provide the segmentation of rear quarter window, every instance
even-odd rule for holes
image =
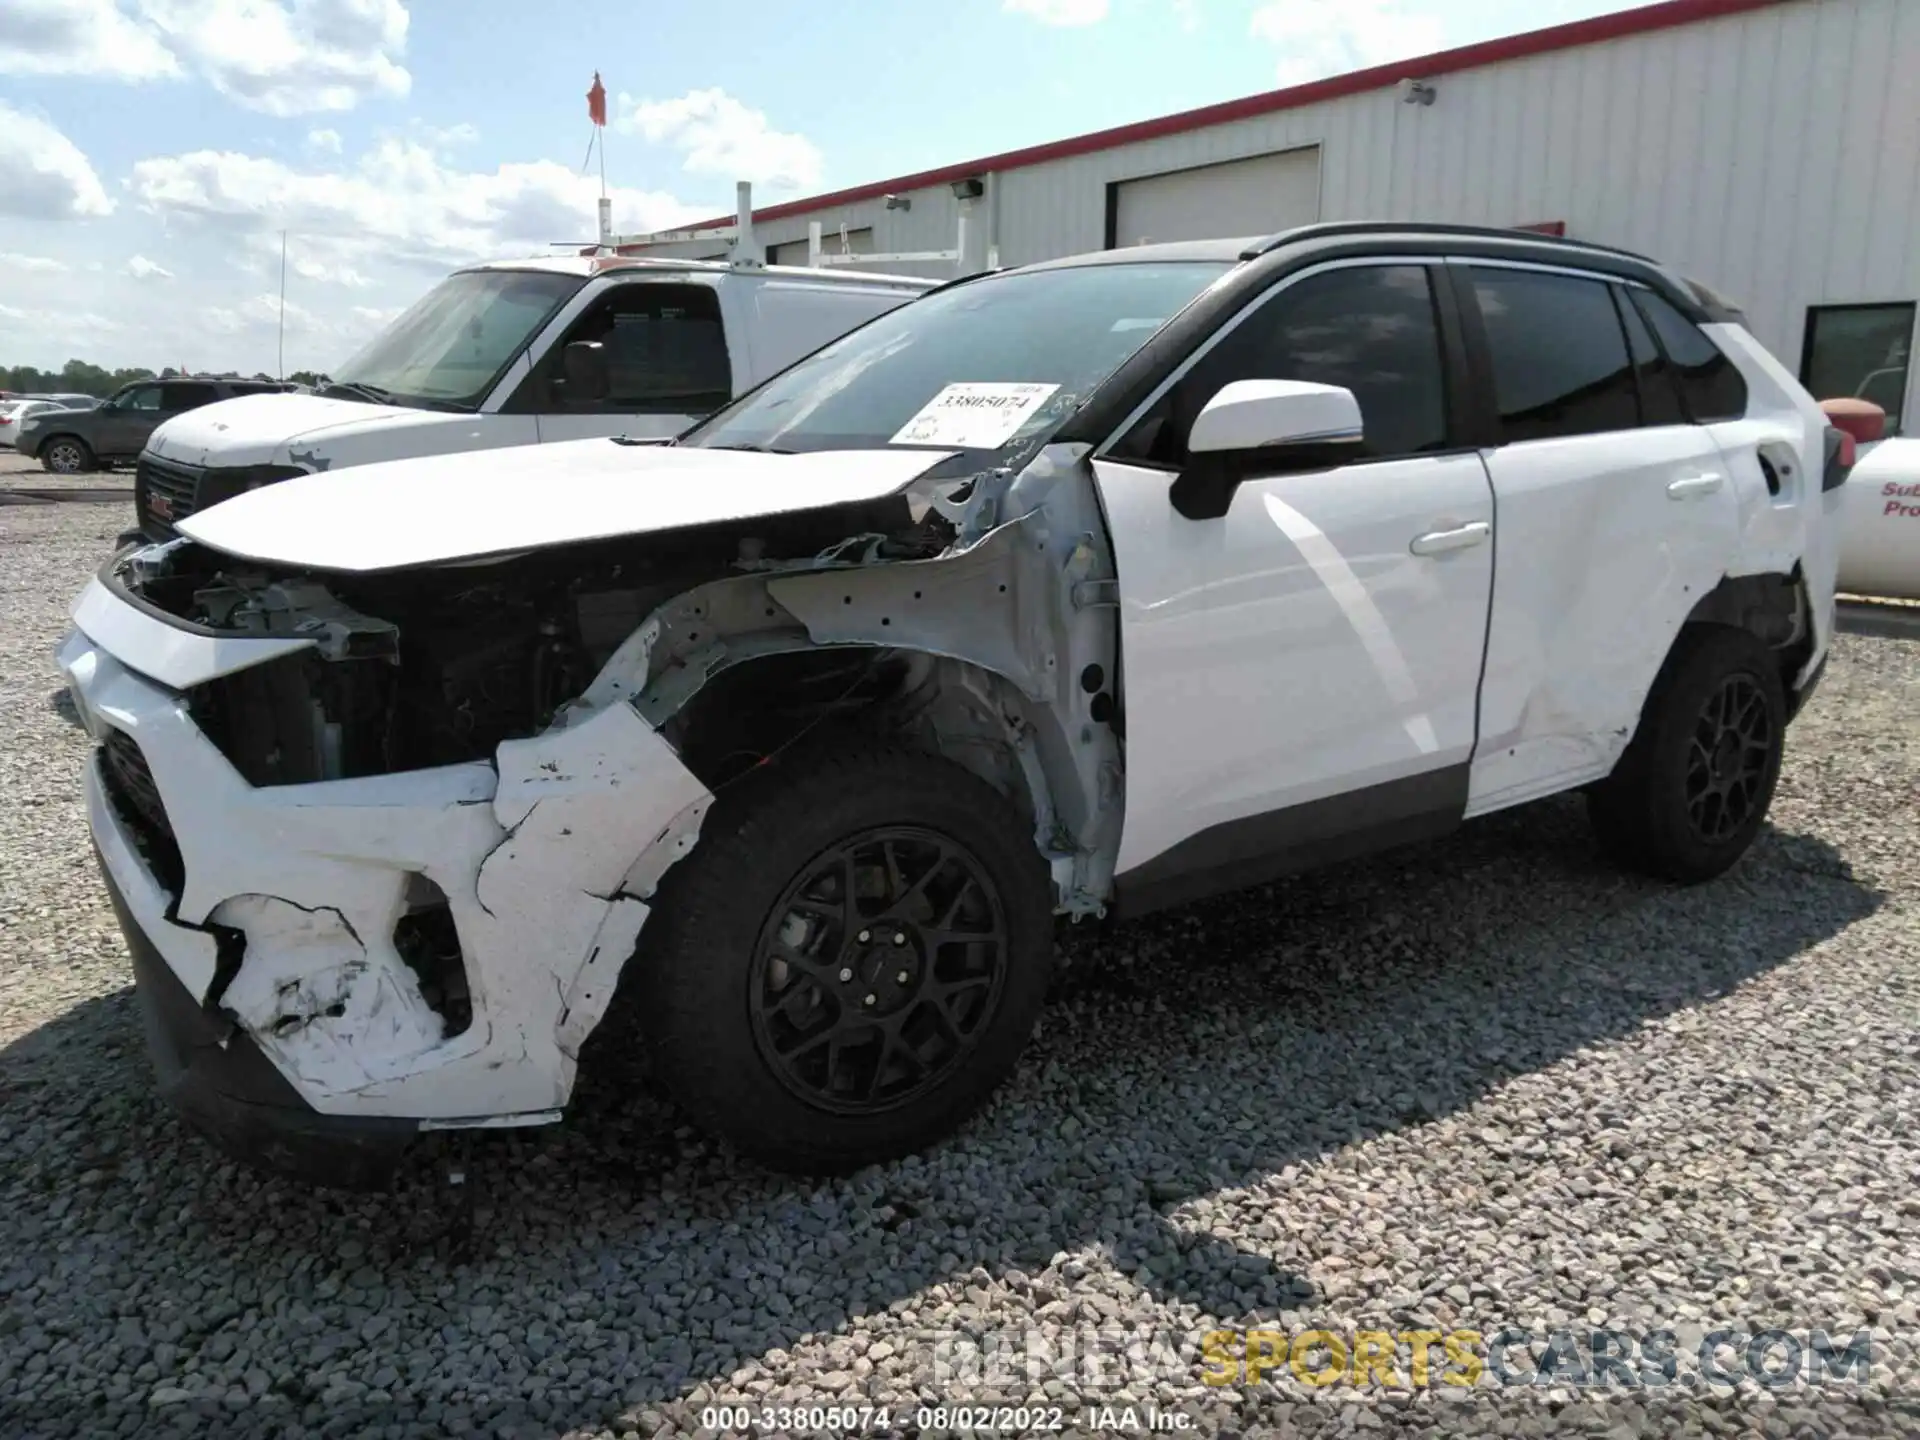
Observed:
[[[1692,421],[1703,424],[1740,418],[1746,414],[1748,399],[1747,384],[1736,366],[1708,335],[1661,296],[1651,291],[1633,290],[1632,299],[1654,333],[1670,365],[1670,372]]]

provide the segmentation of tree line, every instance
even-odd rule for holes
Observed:
[[[125,385],[141,381],[171,378],[189,373],[172,367],[156,372],[148,368],[132,367],[111,370],[79,359],[71,359],[59,370],[44,370],[31,366],[0,367],[0,390],[22,393],[77,393],[104,398]],[[286,377],[291,382],[309,385],[323,385],[328,378],[313,372],[297,371]],[[239,379],[239,372],[221,372],[216,378]],[[252,379],[268,381],[275,377],[256,372]]]

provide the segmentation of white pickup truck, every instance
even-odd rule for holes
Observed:
[[[169,539],[178,520],[235,495],[295,476],[379,461],[615,435],[667,439],[819,347],[939,283],[911,277],[593,255],[487,263],[452,273],[343,366],[319,393],[252,396],[206,406],[159,425],[137,460],[135,500],[139,537]]]

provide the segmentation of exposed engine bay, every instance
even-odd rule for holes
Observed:
[[[975,770],[1029,817],[1062,914],[1099,914],[1110,892],[1122,807],[1114,570],[1082,446],[1044,449],[1020,471],[959,476],[862,503],[396,570],[350,574],[252,562],[182,538],[122,555],[107,567],[76,619],[115,605],[256,657],[161,686],[78,633],[61,659],[101,746],[95,826],[109,807],[156,884],[143,924],[201,1004],[238,1022],[319,1111],[416,1117],[435,1124],[526,1123],[558,1117],[581,1043],[606,1009],[664,871],[693,849],[715,792],[806,737],[902,737]]]
[[[128,589],[181,619],[220,633],[315,640],[313,649],[239,672],[193,692],[193,718],[252,785],[276,785],[354,778],[491,758],[501,742],[538,733],[589,684],[622,643],[663,603],[727,570],[803,566],[854,531],[875,537],[868,563],[931,558],[951,543],[953,528],[935,514],[915,527],[899,499],[847,513],[808,514],[699,532],[546,551],[493,563],[366,576],[289,574],[240,562],[184,541],[139,553],[125,566]],[[738,734],[696,737],[695,755],[748,758],[756,738],[870,698],[880,664],[872,654],[790,659],[751,712],[724,718]]]

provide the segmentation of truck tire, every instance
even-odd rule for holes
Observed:
[[[41,445],[39,454],[44,469],[51,473],[66,475],[86,473],[98,468],[96,458],[85,442],[75,437],[62,435],[51,438]]]
[[[791,1174],[832,1174],[912,1152],[944,1137],[978,1109],[1015,1066],[1044,1004],[1052,961],[1052,889],[1029,822],[993,787],[952,761],[909,749],[870,747],[820,750],[767,767],[722,790],[690,855],[666,872],[637,955],[643,1020],[661,1081],[692,1119],[751,1158]]]
[[[1720,625],[1697,625],[1684,628],[1648,696],[1637,732],[1612,775],[1588,792],[1589,813],[1604,849],[1620,863],[1663,879],[1692,884],[1724,874],[1748,850],[1764,821],[1780,774],[1787,715],[1782,682],[1773,654],[1750,632]]]

